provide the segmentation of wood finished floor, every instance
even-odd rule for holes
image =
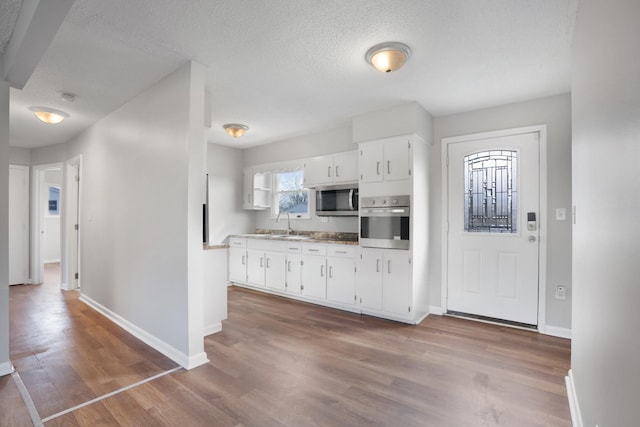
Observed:
[[[447,317],[432,316],[416,327],[306,304],[233,287],[229,289],[229,319],[223,323],[223,332],[207,337],[204,345],[211,362],[191,371],[179,371],[47,422],[45,426],[296,426],[571,426],[564,380],[570,361],[570,341],[529,332]],[[176,366],[175,364],[118,328],[77,300],[77,292],[59,292],[54,285],[11,287],[11,356],[42,418]],[[0,378],[0,426],[32,425],[24,410],[16,401],[17,391],[9,376]]]

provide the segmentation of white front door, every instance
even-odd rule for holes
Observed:
[[[539,191],[539,132],[521,134],[448,144],[448,281],[447,310],[533,325],[538,325]]]

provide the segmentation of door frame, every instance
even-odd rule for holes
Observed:
[[[64,181],[66,189],[64,196],[65,216],[63,230],[63,245],[62,250],[63,256],[61,285],[63,289],[68,290],[81,289],[81,234],[82,230],[81,221],[82,179],[83,170],[82,159],[82,155],[78,155],[66,161],[64,165]],[[77,266],[78,280],[70,276],[74,275],[72,265],[75,263]],[[74,171],[78,169],[78,179],[76,182]],[[70,244],[74,238],[78,240],[76,245]],[[75,234],[75,224],[78,224],[78,230]]]
[[[538,332],[544,333],[546,324],[546,300],[547,240],[547,221],[548,217],[547,206],[547,126],[543,124],[531,126],[490,131],[451,137],[442,138],[441,142],[442,198],[442,260],[441,269],[442,273],[441,294],[441,307],[443,315],[447,312],[448,276],[448,232],[449,227],[448,204],[449,199],[448,188],[448,160],[449,144],[501,137],[511,136],[528,133],[539,133],[539,205],[540,209],[539,232],[538,287]]]
[[[42,283],[44,279],[44,263],[42,239],[41,231],[44,226],[44,207],[41,202],[40,194],[42,189],[44,173],[48,170],[60,169],[63,174],[63,162],[53,163],[37,165],[32,165],[31,194],[31,277],[33,283]],[[60,241],[61,247],[61,266],[64,261],[64,255],[62,251],[63,239],[62,231],[64,220],[65,210],[62,200],[65,196],[64,181],[64,174],[61,185],[61,214],[60,218],[61,228],[61,237]]]
[[[32,284],[31,272],[29,264],[30,262],[30,254],[29,250],[30,244],[30,219],[29,215],[30,207],[30,196],[29,198],[30,191],[31,179],[30,166],[14,164],[9,163],[9,172],[11,175],[11,169],[17,169],[23,171],[25,178],[23,185],[21,185],[21,196],[23,196],[25,204],[20,207],[26,211],[23,220],[26,220],[27,227],[22,231],[20,240],[25,244],[26,254],[22,253],[21,255],[26,255],[26,277],[23,278],[24,280],[23,284]],[[16,206],[9,206],[9,210],[15,210]],[[10,274],[9,281],[9,285],[11,285],[12,279]],[[9,175],[9,185],[13,184]],[[9,241],[9,246],[11,243],[11,238]],[[9,223],[9,227],[13,224]]]

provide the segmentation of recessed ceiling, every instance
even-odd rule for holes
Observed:
[[[178,2],[171,0],[77,0],[49,49],[24,89],[11,91],[11,145],[32,148],[66,141],[192,58],[208,67],[207,86],[212,102],[213,127],[208,132],[208,141],[239,147],[249,147],[339,126],[354,116],[414,100],[435,116],[440,116],[568,92],[570,88],[570,47],[578,0],[531,1],[527,0],[368,0],[334,1],[297,0],[270,2],[239,0]],[[406,43],[412,50],[411,58],[399,72],[385,74],[375,71],[363,58],[369,47],[388,40]],[[27,109],[34,104],[65,110],[71,115],[63,124],[47,127],[36,120]],[[225,123],[244,123],[252,129],[239,140],[228,136],[221,127]],[[69,104],[59,98],[62,91],[78,94],[76,102]],[[12,2],[2,1],[0,9]]]

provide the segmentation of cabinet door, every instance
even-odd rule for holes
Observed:
[[[354,260],[351,258],[343,258],[327,257],[327,300],[343,304],[355,305],[355,281]]]
[[[326,258],[323,256],[312,256],[302,255],[301,276],[301,292],[303,295],[325,299],[326,297]]]
[[[383,256],[383,251],[374,249],[369,249],[361,248],[359,258],[357,264],[357,281],[356,281],[358,301],[363,309],[382,310],[382,278]]]
[[[368,144],[362,144],[360,148],[359,170],[360,174],[360,180],[363,182],[379,182],[383,180],[383,144],[379,143],[370,143]]]
[[[229,281],[232,282],[245,283],[246,281],[247,270],[246,263],[246,249],[242,248],[238,248],[230,247],[229,250],[228,260],[229,264],[228,267]]]
[[[409,178],[410,160],[410,145],[408,140],[403,139],[396,141],[388,142],[384,144],[384,176],[386,181],[393,180],[405,179]]]
[[[280,252],[265,252],[265,284],[267,288],[284,292],[286,279],[285,274],[285,254]]]
[[[358,151],[349,151],[351,152],[338,153],[334,155],[334,167],[335,183],[356,182],[358,181]]]
[[[304,186],[308,188],[320,185],[333,183],[334,179],[333,160],[333,156],[321,156],[312,158],[306,160],[304,164]]]
[[[300,294],[301,290],[301,255],[297,254],[287,254],[286,259],[286,292],[291,293]]]
[[[247,282],[252,285],[261,287],[265,287],[265,254],[263,250],[247,249]]]
[[[253,172],[251,168],[243,169],[243,199],[242,203],[243,209],[253,209]]]
[[[408,251],[396,250],[385,251],[384,257],[383,276],[383,311],[392,314],[408,316],[410,312],[411,298],[411,271],[410,256]]]

